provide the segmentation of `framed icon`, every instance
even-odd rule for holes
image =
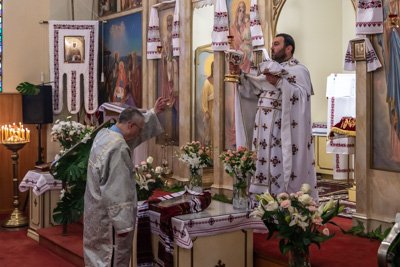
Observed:
[[[64,36],[64,62],[67,63],[84,63],[85,61],[85,37],[83,36]]]
[[[353,40],[351,41],[351,45],[352,57],[353,61],[359,61],[366,60],[366,56],[365,41],[366,40],[362,39],[360,40]]]

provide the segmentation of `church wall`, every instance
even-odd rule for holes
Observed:
[[[304,65],[309,69],[315,94],[312,98],[311,112],[312,116],[312,122],[327,122],[327,116],[326,81],[328,75],[332,73],[343,73],[344,55],[343,43],[354,37],[354,32],[343,31],[344,28],[348,28],[347,19],[349,13],[353,12],[352,17],[355,18],[353,6],[350,1],[347,0],[346,4],[339,4],[335,1],[324,0],[298,1],[289,1],[284,4],[277,25],[277,33],[287,33],[292,35],[296,43],[296,47],[294,56]],[[353,21],[350,25],[354,25]]]
[[[36,84],[41,84],[41,72],[43,72],[44,83],[49,81],[49,57],[48,24],[40,24],[39,21],[58,20],[72,20],[70,1],[31,0],[21,0],[19,1],[3,1],[3,58],[2,62],[3,74],[3,91],[0,95],[0,125],[22,122],[22,104],[20,94],[16,91],[16,87],[19,83],[27,81]],[[0,169],[2,170],[0,178],[0,214],[12,210],[12,197],[13,193],[11,152],[1,145],[0,150]],[[25,125],[31,132],[31,142],[20,151],[18,179],[23,179],[26,172],[33,169],[38,158],[38,133],[35,125]],[[44,147],[44,161],[52,160],[55,154],[59,152],[59,146],[55,143],[51,143],[49,133],[50,125],[44,125],[42,131],[42,147]],[[75,1],[75,20],[91,20],[91,11],[87,7],[91,7],[91,0]],[[26,193],[20,193],[21,209],[24,204]]]

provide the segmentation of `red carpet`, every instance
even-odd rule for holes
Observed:
[[[377,261],[377,253],[380,243],[379,241],[375,240],[371,241],[366,238],[362,238],[345,234],[340,231],[338,227],[328,224],[328,227],[331,233],[335,233],[335,235],[332,239],[320,244],[322,248],[319,250],[317,246],[314,244],[310,246],[310,262],[312,267],[327,266],[335,266],[346,267],[361,266],[365,267],[374,266],[378,266]],[[269,258],[278,259],[283,262],[287,262],[287,259],[283,258],[279,250],[279,239],[270,238],[270,240],[266,240],[268,234],[258,234],[257,232],[254,236],[254,253],[257,255],[263,255]],[[352,220],[344,218],[337,217],[332,220],[345,230],[349,230],[352,226]]]
[[[39,243],[28,237],[25,229],[20,231],[0,231],[0,266],[5,267],[11,267],[44,266],[71,267],[75,266],[39,245]]]

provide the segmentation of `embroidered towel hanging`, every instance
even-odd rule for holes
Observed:
[[[150,16],[148,32],[147,49],[147,59],[160,59],[162,54],[157,52],[157,46],[161,46],[160,38],[159,25],[159,21],[158,10],[153,6],[151,9]]]
[[[176,0],[174,15],[173,20],[173,56],[179,56],[180,52],[180,28],[179,9],[179,0]]]
[[[225,0],[217,0],[215,8],[214,17],[214,23],[212,35],[212,49],[215,51],[224,51],[229,49],[229,45],[228,42],[227,37],[229,34],[228,25],[229,21],[228,20],[228,16],[226,2]]]
[[[383,32],[383,19],[382,0],[359,0],[358,5],[357,12],[356,31],[356,35],[361,34],[378,34]]]
[[[250,26],[252,45],[254,47],[258,46],[262,46],[264,45],[264,41],[263,34],[261,26],[260,19],[258,11],[258,7],[257,0],[251,0],[250,15]]]
[[[92,114],[98,109],[97,66],[98,44],[98,21],[49,21],[50,67],[50,80],[54,82],[53,89],[53,113],[57,114],[61,113],[63,106],[63,76],[66,75],[67,102],[69,113],[74,114],[79,112],[81,108],[81,99],[80,86],[81,75],[83,75],[84,97],[84,101],[85,109],[88,114]]]
[[[355,69],[355,62],[353,61],[351,49],[351,41],[364,39],[365,41],[366,56],[367,66],[367,72],[369,72],[374,71],[382,66],[380,61],[376,54],[374,49],[371,43],[368,38],[356,38],[349,41],[348,48],[346,53],[344,66],[344,70],[350,71],[354,71]]]

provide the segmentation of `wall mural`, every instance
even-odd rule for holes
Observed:
[[[179,65],[179,58],[173,56],[172,36],[174,8],[170,8],[159,11],[160,35],[161,43],[162,47],[161,58],[158,62],[158,79],[157,98],[161,97],[169,99],[167,110],[159,115],[160,122],[164,129],[164,134],[157,137],[156,142],[157,144],[166,145],[179,145]]]
[[[98,14],[100,17],[104,16],[108,16],[118,12],[140,7],[142,6],[142,0],[98,0]]]
[[[104,25],[104,64],[103,68],[105,85],[100,93],[99,101],[108,102],[116,102],[122,105],[124,104],[137,107],[142,108],[142,27],[142,13],[138,12],[130,15],[109,20]]]
[[[373,75],[373,88],[372,92],[373,106],[373,138],[372,161],[373,168],[400,172],[400,125],[399,116],[400,94],[400,80],[399,76],[400,56],[400,29],[396,27],[392,28],[390,23],[389,14],[397,14],[399,9],[400,0],[383,0],[384,24],[384,30],[383,34],[373,36],[373,44],[380,60],[383,64],[385,68],[379,68]]]
[[[207,46],[196,48],[196,75],[195,108],[195,140],[199,140],[203,145],[214,146],[213,138],[214,120],[213,112],[214,92],[213,64],[214,60],[214,55],[210,45]]]
[[[233,49],[237,49],[243,52],[245,56],[244,61],[240,68],[246,72],[250,72],[250,61],[252,50],[250,27],[250,8],[251,0],[227,0],[227,6],[229,21],[229,34],[234,36],[232,47]],[[225,107],[224,112],[225,119],[224,146],[224,150],[231,149],[236,149],[236,145],[234,104],[235,92],[233,83],[226,82],[224,95]],[[225,64],[226,68],[225,73],[228,73],[228,64]]]

